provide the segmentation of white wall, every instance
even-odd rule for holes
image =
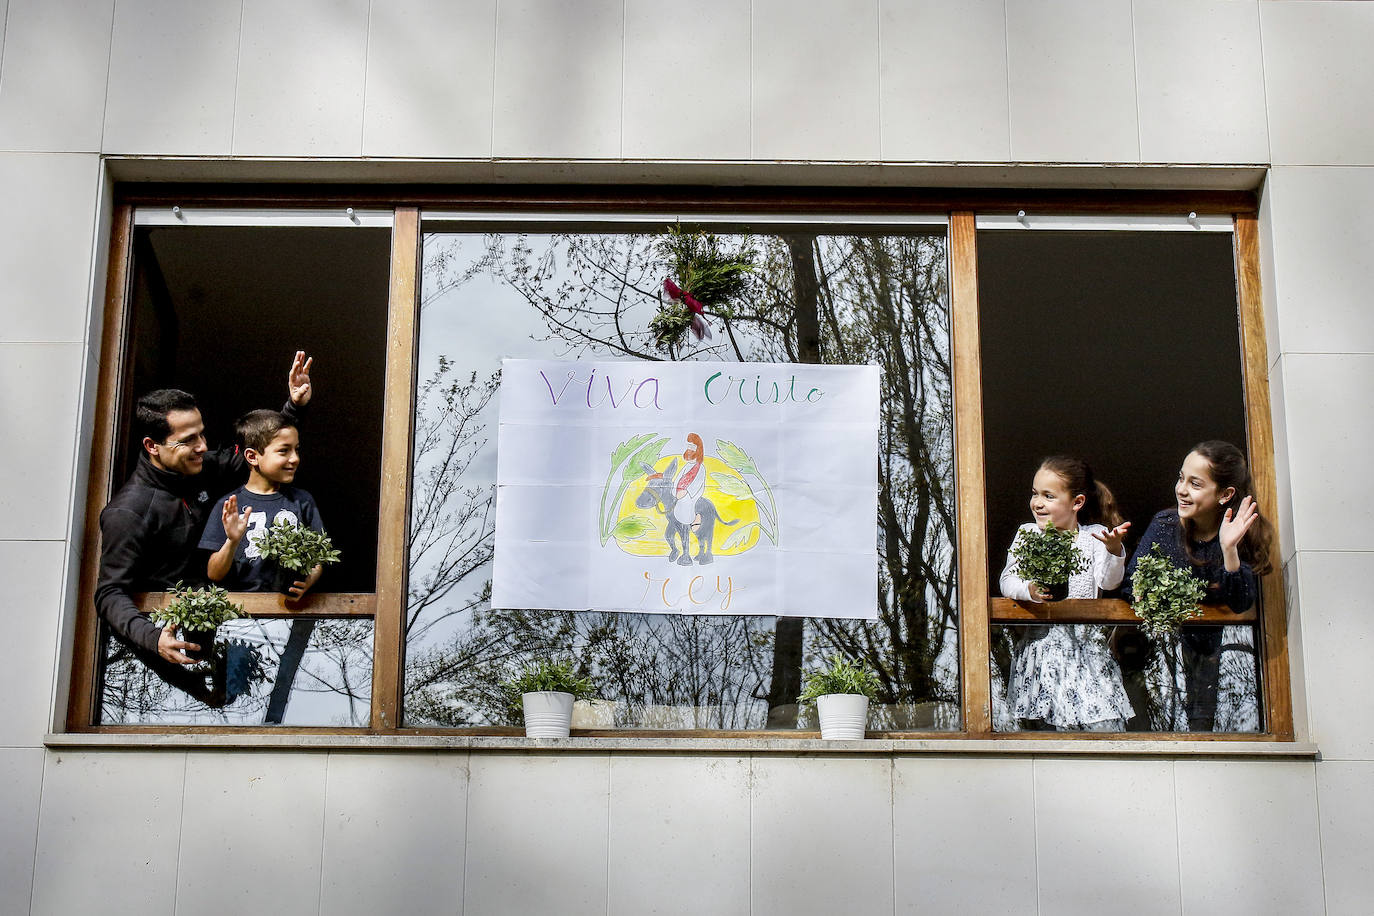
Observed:
[[[428,912],[643,911],[750,912],[1039,912],[1360,913],[1374,896],[1374,664],[1374,621],[1358,585],[1374,578],[1374,479],[1364,472],[1374,445],[1374,318],[1363,289],[1374,268],[1374,67],[1374,5],[1356,2],[1130,2],[1126,0],[699,0],[471,0],[0,0],[0,197],[9,211],[0,240],[0,578],[8,584],[0,680],[0,910],[31,912]],[[1063,758],[690,756],[44,750],[56,673],[70,619],[97,344],[90,317],[102,291],[108,196],[102,156],[461,158],[460,178],[497,158],[585,161],[622,161],[629,180],[646,160],[773,161],[1271,165],[1263,196],[1265,286],[1299,720],[1323,749],[1322,762]],[[522,856],[549,872],[547,885],[519,877]],[[1121,169],[1102,184],[1137,180]]]

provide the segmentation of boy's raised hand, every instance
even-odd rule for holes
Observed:
[[[295,354],[288,376],[288,389],[291,402],[297,406],[305,406],[310,400],[312,393],[310,374],[313,357],[307,357],[305,351],[298,350]]]
[[[232,493],[224,502],[221,520],[227,539],[236,543],[242,539],[245,534],[251,513],[251,506],[245,506],[241,514],[237,509],[237,498]]]
[[[1123,542],[1124,537],[1132,524],[1128,521],[1104,533],[1093,532],[1093,537],[1100,541],[1111,554],[1119,557],[1124,555]]]

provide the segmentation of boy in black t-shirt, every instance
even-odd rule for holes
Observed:
[[[219,500],[209,516],[199,547],[213,551],[208,562],[207,577],[237,591],[273,591],[278,588],[275,572],[261,559],[256,541],[267,528],[284,520],[320,531],[324,530],[312,495],[291,485],[299,465],[299,434],[295,425],[278,411],[256,410],[245,415],[236,422],[237,438],[251,472],[247,483]],[[323,567],[318,566],[303,580],[294,581],[286,593],[299,600],[319,579]]]

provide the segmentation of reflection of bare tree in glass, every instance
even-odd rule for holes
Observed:
[[[942,236],[836,238],[801,234],[752,240],[761,257],[753,294],[745,304],[707,314],[717,333],[713,341],[685,342],[671,358],[876,363],[883,369],[879,472],[880,620],[780,619],[769,618],[494,611],[485,607],[491,536],[475,506],[490,507],[490,489],[463,489],[459,479],[485,443],[473,419],[487,401],[477,396],[434,397],[446,383],[435,377],[421,391],[417,420],[416,492],[412,533],[412,584],[406,700],[408,722],[456,725],[507,720],[500,680],[536,654],[569,657],[619,699],[618,723],[646,722],[646,711],[667,705],[693,709],[677,721],[689,727],[791,727],[803,664],[838,650],[866,660],[878,670],[888,705],[957,701],[952,491],[953,469],[944,240]],[[662,358],[648,330],[666,267],[655,259],[655,236],[555,235],[547,243],[513,235],[489,238],[477,262],[537,312],[555,356]],[[415,554],[417,530],[423,547],[444,533],[464,539],[461,555],[481,563],[448,564],[449,576],[435,578],[436,563]],[[442,246],[443,236],[427,238],[424,295],[473,273],[453,257],[430,260],[430,246]],[[449,638],[427,644],[415,634],[444,618],[455,623]],[[471,449],[436,475],[433,454]],[[441,579],[454,589],[464,578],[472,581],[457,601],[434,586]],[[465,440],[425,444],[437,429]],[[911,722],[910,711],[892,717],[894,727]],[[440,376],[452,370],[441,358]]]
[[[101,702],[102,724],[273,724],[282,722],[290,700],[299,723],[321,725],[364,725],[369,719],[372,658],[372,628],[370,622],[342,620],[329,621],[241,620],[225,625],[216,644],[214,674],[195,668],[181,672],[177,687],[152,672],[126,645],[108,639]],[[306,633],[307,645],[297,654],[294,671],[289,664],[292,630]],[[206,686],[189,695],[183,687],[194,678]],[[201,700],[213,694],[219,695],[213,708]],[[291,625],[312,623],[308,629]],[[226,688],[234,695],[224,697]]]

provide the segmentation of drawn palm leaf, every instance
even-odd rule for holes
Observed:
[[[619,540],[635,540],[654,530],[654,526],[651,522],[640,516],[630,515],[620,519],[611,532],[611,536]]]
[[[668,442],[668,437],[663,437],[640,448],[626,465],[623,472],[621,485],[622,489],[643,474],[643,466],[652,467],[659,459],[663,445]]]
[[[619,444],[612,453],[611,460],[612,470],[618,468],[626,459],[646,442],[653,438],[655,434],[651,432],[638,435]]]
[[[599,532],[603,546],[611,535],[607,528],[606,509],[607,501],[617,471],[630,455],[642,447],[644,443],[654,438],[655,433],[644,433],[620,443],[613,451],[611,457],[611,466],[601,499],[599,517]]]
[[[723,543],[720,549],[723,551],[731,550],[745,543],[752,532],[752,529],[759,527],[757,523],[751,522],[732,533],[728,539]]]
[[[757,475],[759,472],[752,458],[734,443],[725,440],[717,439],[716,444],[718,454],[725,463],[741,474],[751,473]]]
[[[737,499],[755,500],[754,493],[747,483],[740,477],[718,473],[710,473],[710,480],[717,489],[726,494]]]

